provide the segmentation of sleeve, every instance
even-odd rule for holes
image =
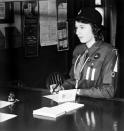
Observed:
[[[75,86],[74,71],[74,65],[76,58],[76,56],[73,56],[72,64],[69,74],[69,78],[65,80],[63,84],[61,85],[65,88],[63,89],[73,89]]]
[[[79,49],[81,48],[77,47],[76,47],[73,53],[72,65],[70,70],[69,73],[69,78],[65,80],[63,84],[62,85],[64,89],[71,89],[75,88],[75,84],[74,73],[74,65],[77,58],[80,53]]]
[[[79,89],[77,93],[79,95],[87,96],[97,98],[110,98],[114,97],[115,94],[117,89],[118,72],[118,57],[117,50],[113,49],[110,53],[109,51],[109,55],[108,53],[105,59],[105,61],[103,65],[102,74],[101,73],[102,77],[100,78],[102,78],[101,83],[97,86],[99,87],[93,87],[89,89]]]

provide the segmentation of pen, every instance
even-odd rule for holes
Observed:
[[[53,89],[53,94],[54,92],[58,93],[59,91],[60,90],[56,91],[55,91],[60,84],[61,83],[57,83],[55,87]]]
[[[76,80],[75,88],[77,89],[78,87],[78,80]]]
[[[76,103],[76,98],[77,92],[78,88],[77,90],[78,86],[78,84],[79,80],[77,79],[76,79],[75,88],[76,89],[75,96],[75,101]]]

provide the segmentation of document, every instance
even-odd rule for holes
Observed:
[[[0,100],[0,108],[6,107],[7,106],[13,104],[13,102],[4,101]]]
[[[43,107],[39,109],[33,111],[34,118],[35,116],[39,116],[40,119],[40,115],[42,119],[43,117],[41,116],[44,116],[44,118],[47,117],[54,118],[54,119],[67,113],[76,109],[80,108],[84,106],[84,104],[82,104],[71,102],[65,102],[67,103],[60,104],[56,106],[50,107]]]
[[[75,89],[72,89],[68,90],[63,90],[59,91],[58,102],[60,103],[72,101],[75,101],[76,97],[77,90]]]
[[[3,122],[13,118],[17,116],[17,115],[12,114],[2,113],[0,111],[0,122]]]
[[[58,92],[60,93],[52,95],[46,95],[42,97],[44,97],[49,99],[53,99],[52,100],[57,102],[60,103],[72,101],[75,101],[77,90],[75,89],[72,89],[68,90],[62,90]]]
[[[42,97],[44,97],[52,100],[56,102],[60,102],[58,100],[59,94],[54,94],[52,95],[46,95]]]

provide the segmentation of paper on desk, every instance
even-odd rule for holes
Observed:
[[[49,99],[53,99],[52,100],[57,102],[60,103],[64,102],[75,101],[76,93],[76,89],[72,89],[68,90],[62,90],[58,92],[60,93],[52,95],[48,95],[42,96],[47,98]]]
[[[7,106],[13,104],[13,102],[4,101],[0,100],[0,108],[6,107]]]
[[[52,100],[58,102],[58,100],[59,94],[55,94],[51,95],[46,95],[42,97],[44,97]]]
[[[13,118],[17,116],[17,115],[12,114],[2,113],[0,111],[0,122],[3,122]]]

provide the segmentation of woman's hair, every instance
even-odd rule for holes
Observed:
[[[86,24],[90,24],[92,28],[92,31],[94,35],[96,41],[103,40],[104,40],[103,31],[102,27],[97,26],[97,25],[86,20],[80,19],[76,19],[77,22],[86,23]]]
[[[103,32],[102,28],[98,27],[96,24],[88,23],[91,25],[92,29],[92,31],[94,35],[96,41],[103,40],[104,40]]]

